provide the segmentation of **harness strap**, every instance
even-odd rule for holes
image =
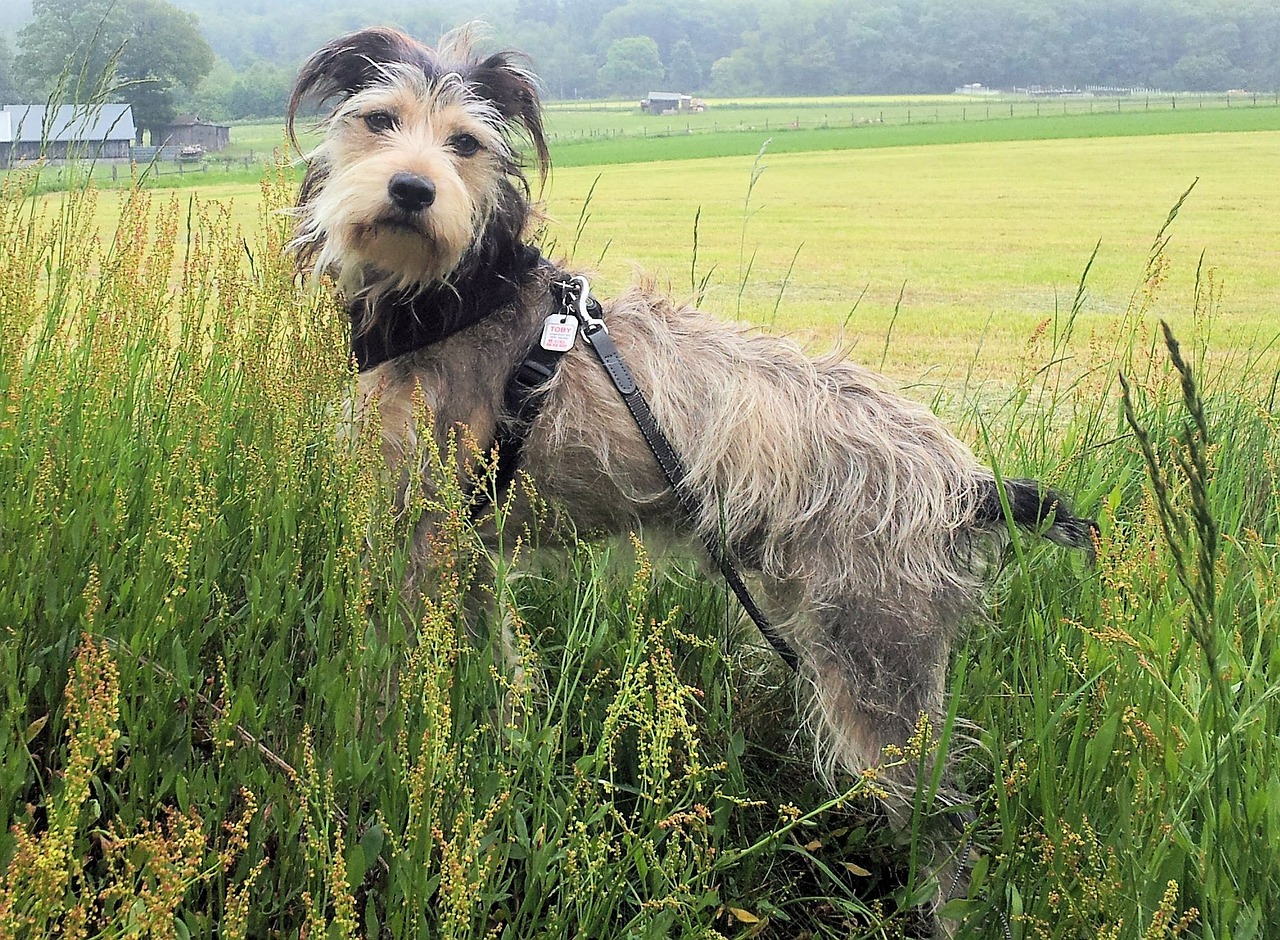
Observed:
[[[576,277],[567,283],[560,280],[552,281],[552,287],[560,293],[567,309],[573,303],[580,320],[584,337],[596,353],[632,416],[683,510],[692,518],[696,518],[702,509],[686,482],[687,473],[674,448],[659,425],[603,322],[599,303],[591,296],[586,278]],[[754,601],[726,546],[714,537],[708,536],[703,539],[704,546],[746,612],[786,665],[793,671],[799,671],[798,655]]]
[[[688,475],[675,449],[659,425],[605,325],[600,304],[592,295],[586,278],[577,276],[553,278],[550,285],[566,312],[576,317],[583,337],[593,349],[624,402],[682,509],[693,520],[700,514],[701,506],[686,482]],[[495,437],[496,465],[491,488],[478,488],[472,497],[471,512],[478,516],[512,484],[519,467],[524,442],[544,403],[547,383],[553,376],[563,352],[545,349],[540,343],[535,343],[510,378],[504,390],[504,410],[510,419],[500,424]],[[799,657],[755,602],[725,544],[710,536],[703,538],[704,547],[750,618],[786,665],[793,671],[799,670]]]
[[[558,362],[563,353],[544,349],[539,345],[535,345],[513,373],[504,390],[504,409],[511,419],[499,425],[495,436],[496,464],[491,490],[486,488],[477,490],[472,501],[473,516],[483,510],[492,500],[501,496],[514,480],[519,467],[524,442],[540,412],[546,396],[546,383],[554,376]]]

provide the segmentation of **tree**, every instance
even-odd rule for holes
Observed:
[[[236,79],[230,91],[227,102],[229,114],[235,118],[260,117],[271,117],[283,115],[286,110],[294,75],[292,70],[282,68],[272,63],[257,61]]]
[[[109,98],[132,104],[140,142],[143,128],[151,130],[154,141],[157,127],[170,122],[174,115],[174,96],[179,86],[191,91],[212,67],[215,56],[199,31],[195,15],[178,10],[165,0],[33,0],[33,20],[19,33],[17,65],[29,96],[41,100],[55,93],[68,101],[81,103]]]
[[[746,48],[739,48],[732,53],[717,60],[712,65],[710,74],[711,88],[717,95],[734,95],[763,93],[766,89],[758,60],[750,54]]]
[[[674,44],[668,58],[667,71],[667,78],[672,90],[687,93],[700,90],[704,87],[706,79],[704,70],[691,43],[684,38]]]
[[[609,47],[605,62],[600,71],[601,80],[608,92],[631,96],[639,96],[657,87],[663,80],[664,70],[656,41],[646,36],[634,36],[616,40]]]
[[[214,66],[214,53],[199,31],[196,16],[179,10],[164,0],[130,0],[123,8],[127,18],[128,36],[118,61],[117,74],[120,81],[120,97],[132,105],[140,140],[143,127],[151,130],[153,144],[159,143],[157,129],[172,122],[176,112],[174,101],[179,86],[191,92]]]
[[[90,101],[115,85],[114,61],[126,39],[120,27],[119,16],[109,0],[32,0],[33,19],[18,34],[15,68],[26,96],[34,100],[43,100],[55,93],[74,102]]]
[[[0,34],[0,105],[8,103],[18,103],[21,98],[14,79],[12,61],[8,45],[3,36]]]

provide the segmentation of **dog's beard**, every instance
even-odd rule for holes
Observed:
[[[412,290],[447,281],[475,242],[488,214],[484,205],[458,194],[463,198],[439,199],[430,208],[416,212],[406,212],[385,201],[368,211],[349,215],[338,220],[329,218],[318,267],[340,270],[344,289],[358,293],[376,289]],[[323,211],[317,211],[318,221],[324,221]]]
[[[367,225],[361,224],[354,225],[354,232],[357,238],[376,238],[379,233],[402,233],[406,235],[414,235],[425,240],[430,240],[430,234],[423,220],[418,213],[409,213],[397,211],[389,211]]]

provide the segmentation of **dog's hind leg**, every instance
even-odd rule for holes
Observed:
[[[921,624],[920,609],[908,612],[899,604],[876,607],[860,601],[820,610],[817,615],[820,631],[806,658],[814,681],[814,705],[820,719],[818,763],[828,775],[837,768],[856,774],[870,768],[882,768],[889,781],[914,776],[914,767],[885,767],[884,748],[905,748],[914,736],[922,714],[935,724],[942,702],[945,665],[949,648],[950,634],[942,624]]]
[[[862,599],[819,610],[817,641],[806,656],[806,670],[812,678],[819,765],[830,776],[840,769],[856,775],[873,769],[885,817],[893,828],[903,833],[912,827],[916,787],[929,778],[940,756],[934,743],[942,721],[946,670],[953,629],[964,614],[961,590],[897,591],[891,602]],[[951,828],[944,829],[934,821],[926,835],[927,871],[939,884],[938,904],[965,892],[963,849]],[[950,925],[938,919],[934,927],[937,936],[949,936]]]

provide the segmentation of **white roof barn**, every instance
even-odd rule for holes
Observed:
[[[65,158],[71,150],[88,157],[126,157],[137,132],[131,106],[126,104],[102,104],[93,106],[63,105],[51,110],[44,105],[5,105],[0,111],[0,161],[8,163],[18,159],[34,159],[43,154],[55,158]]]

